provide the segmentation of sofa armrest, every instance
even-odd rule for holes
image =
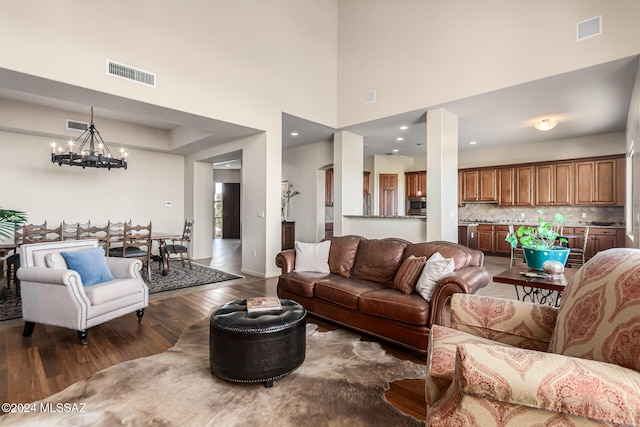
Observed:
[[[457,347],[456,358],[456,376],[454,380],[463,393],[498,402],[504,402],[557,412],[624,425],[640,425],[640,373],[636,371],[608,363],[504,346],[481,344],[462,344]]]
[[[281,274],[289,273],[293,271],[295,267],[295,259],[296,253],[294,249],[288,249],[277,253],[275,261],[277,267],[281,268]]]
[[[515,300],[477,295],[457,294],[452,296],[451,303],[451,327],[477,336],[517,347],[546,351],[555,325],[558,311],[556,307]]]
[[[458,293],[462,293],[471,294],[484,287],[490,282],[490,276],[487,270],[483,267],[465,267],[445,277],[437,284],[432,297],[431,304],[431,314],[430,325],[435,324],[446,326],[450,326],[451,300],[451,295]]]
[[[69,286],[73,281],[78,284],[81,284],[81,280],[79,275],[76,271],[67,269],[57,269],[42,267],[22,267],[17,270],[16,274],[19,279],[24,282],[41,283],[65,286]]]
[[[130,259],[119,257],[106,257],[108,267],[115,279],[141,278],[142,261],[138,259]]]

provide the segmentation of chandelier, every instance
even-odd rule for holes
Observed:
[[[119,158],[114,157],[109,148],[94,125],[93,116],[93,107],[91,107],[91,122],[89,127],[79,136],[74,140],[69,142],[68,147],[63,150],[62,146],[58,146],[55,142],[51,143],[52,150],[51,157],[51,161],[60,165],[81,166],[83,169],[87,167],[98,168],[122,168],[127,169],[127,159],[128,153],[121,147]],[[81,141],[77,149],[74,147]]]

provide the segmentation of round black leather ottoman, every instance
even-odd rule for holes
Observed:
[[[264,382],[265,387],[272,387],[273,380],[283,377],[298,368],[304,362],[306,343],[306,310],[294,301],[281,299],[281,311],[247,315],[246,300],[233,301],[216,308],[212,313],[210,319],[210,368],[215,375],[229,381],[249,383]]]

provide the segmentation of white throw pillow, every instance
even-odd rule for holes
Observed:
[[[301,271],[324,273],[330,273],[328,261],[331,242],[332,241],[328,240],[320,243],[306,243],[295,241],[295,248],[296,254],[294,271],[302,272]]]
[[[58,269],[68,269],[68,267],[65,260],[61,254],[57,252],[52,252],[45,255],[45,264],[47,268]]]
[[[416,284],[415,290],[427,301],[430,302],[437,283],[444,277],[454,272],[455,264],[453,258],[445,258],[438,252],[436,252],[428,259]]]

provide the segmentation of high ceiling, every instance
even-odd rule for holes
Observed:
[[[628,110],[638,64],[638,57],[631,57],[459,100],[364,123],[348,126],[342,129],[364,136],[364,155],[387,154],[398,148],[397,154],[409,156],[424,155],[426,135],[426,113],[428,109],[443,107],[459,118],[459,150],[466,150],[563,139],[625,130]],[[334,129],[284,114],[283,125],[283,147],[287,147],[329,139]],[[533,128],[533,123],[548,116],[560,122],[552,131],[541,132]],[[289,136],[293,130],[299,133],[297,137]],[[407,130],[400,130],[400,126],[408,126]],[[403,141],[396,141],[397,137],[403,137]]]
[[[459,150],[466,150],[561,139],[625,130],[628,109],[638,63],[638,56],[607,63],[459,100],[337,129],[283,113],[283,148],[330,139],[336,130],[345,130],[364,136],[364,155],[392,153],[395,148],[399,155],[413,156],[425,154],[426,126],[426,110],[440,107],[447,109],[459,118]],[[259,130],[135,101],[61,83],[0,69],[0,97],[13,100],[86,114],[89,106],[94,105],[96,116],[125,121],[167,130],[182,128],[200,137],[192,142],[170,152],[177,154],[185,154],[257,133]],[[240,168],[240,152],[211,160],[218,168]],[[545,117],[555,118],[559,123],[553,130],[546,132],[536,131],[532,126],[534,122]],[[295,131],[299,136],[290,136]]]

